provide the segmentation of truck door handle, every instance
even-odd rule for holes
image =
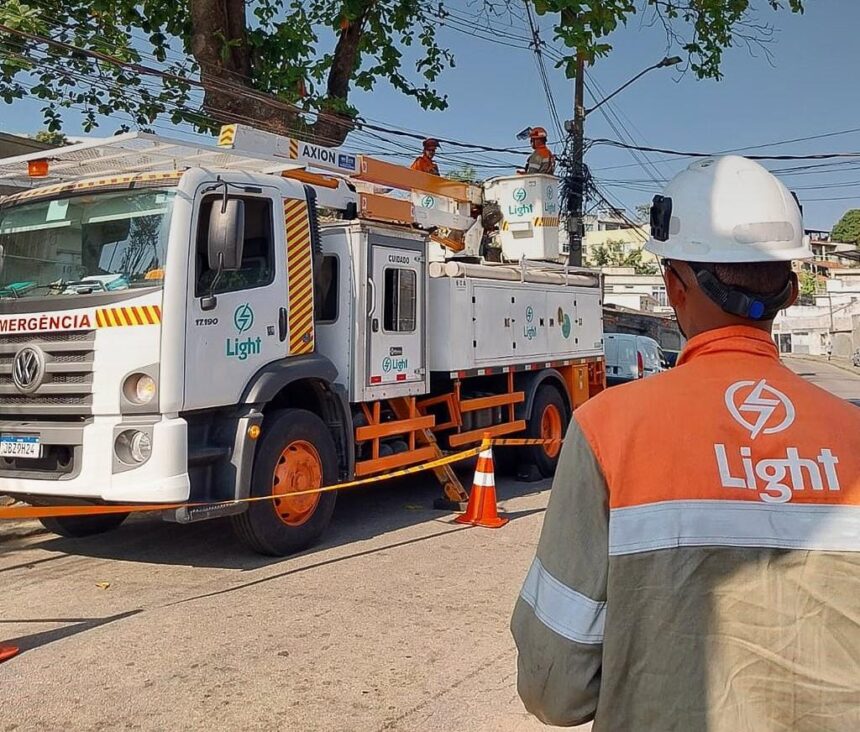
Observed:
[[[288,320],[287,315],[287,310],[285,307],[281,307],[279,311],[279,318],[278,322],[279,328],[279,339],[282,343],[286,339],[287,333],[287,324]]]
[[[373,318],[371,324],[371,328],[373,333],[374,332],[375,333],[379,331],[379,322],[378,318]]]
[[[376,290],[374,281],[369,277],[367,281],[368,285],[368,302],[369,308],[367,314],[368,318],[372,316],[376,308]]]

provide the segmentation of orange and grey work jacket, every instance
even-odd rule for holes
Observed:
[[[570,726],[594,719],[594,732],[855,732],[860,729],[860,409],[810,384],[781,364],[772,339],[753,328],[733,327],[704,333],[690,340],[674,370],[599,394],[576,411],[560,460],[537,551],[514,612],[512,630],[518,649],[518,689],[527,709],[547,723]]]
[[[547,146],[537,146],[532,153],[528,157],[525,170],[525,174],[546,174],[553,175],[555,168],[555,157]]]

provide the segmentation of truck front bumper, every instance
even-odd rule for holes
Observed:
[[[149,503],[167,503],[187,501],[191,487],[187,470],[187,425],[184,419],[161,417],[147,418],[99,416],[83,423],[0,421],[0,433],[34,435],[40,438],[43,458],[37,460],[0,458],[0,494],[61,498],[79,498],[110,502]],[[124,430],[146,431],[151,441],[151,455],[146,461],[138,465],[127,465],[118,460],[114,447],[117,435]]]

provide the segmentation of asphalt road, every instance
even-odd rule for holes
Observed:
[[[848,366],[835,366],[822,359],[810,357],[811,358],[789,358],[785,359],[786,364],[796,372],[802,375],[812,383],[860,406],[860,368],[855,368]]]
[[[498,532],[452,524],[452,515],[429,510],[438,488],[424,478],[342,495],[325,544],[300,556],[276,561],[251,555],[233,540],[228,524],[216,521],[183,528],[148,518],[133,519],[113,534],[85,540],[66,540],[43,534],[0,540],[0,643],[20,645],[23,654],[0,666],[1,731],[130,729],[350,731],[391,730],[523,731],[545,729],[524,713],[515,691],[515,651],[507,628],[513,604],[533,553],[547,497],[547,483],[525,484],[502,480],[499,493],[512,521]]]
[[[451,522],[452,515],[428,509],[438,489],[422,477],[341,495],[326,543],[302,555],[278,561],[251,555],[233,540],[227,523],[212,522],[186,527],[136,517],[112,534],[85,540],[65,540],[34,531],[33,524],[0,525],[0,641],[21,646],[22,654],[0,666],[1,732],[32,730],[273,730],[344,732],[384,731],[526,732],[547,729],[525,714],[515,692],[515,650],[507,627],[513,603],[533,554],[548,496],[548,482],[526,484],[500,479],[499,495],[512,523],[499,531],[467,528]],[[792,360],[791,367],[842,397],[860,399],[860,378],[825,364]]]

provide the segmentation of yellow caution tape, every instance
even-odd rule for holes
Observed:
[[[26,506],[0,507],[0,520],[16,520],[71,516],[100,515],[137,512],[151,512],[189,508],[203,508],[216,505],[220,506],[273,500],[277,498],[294,497],[341,490],[373,484],[430,470],[471,458],[491,446],[523,446],[542,445],[562,443],[564,439],[547,439],[511,438],[509,439],[486,439],[477,447],[433,460],[423,464],[404,468],[390,473],[317,488],[283,494],[250,497],[228,501],[208,503],[132,504],[88,505]]]
[[[285,497],[289,498],[341,490],[376,483],[433,469],[464,460],[477,455],[484,447],[478,447],[443,457],[420,465],[408,467],[383,475],[360,479],[338,484],[284,494],[277,494],[210,503],[194,503],[99,505],[87,506],[77,505],[55,506],[14,506],[0,508],[0,520],[29,519],[68,516],[102,515],[107,514],[172,510],[180,508],[202,508],[215,505],[221,506],[272,500]]]

